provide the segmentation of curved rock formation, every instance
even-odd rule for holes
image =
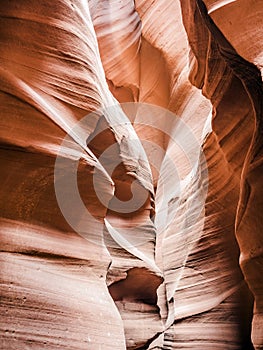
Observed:
[[[261,20],[263,8],[260,1],[145,0],[101,1],[90,0],[22,1],[9,0],[0,9],[0,22],[1,178],[1,302],[0,349],[206,349],[263,349],[262,213],[262,75],[263,57]]]

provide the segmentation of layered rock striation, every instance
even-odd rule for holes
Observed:
[[[263,9],[260,1],[143,0],[103,1],[88,0],[20,1],[10,0],[0,7],[0,83],[1,119],[0,140],[1,178],[1,297],[0,348],[9,349],[181,349],[263,349],[262,209],[262,75],[263,57],[261,20]]]

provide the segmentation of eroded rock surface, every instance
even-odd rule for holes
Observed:
[[[261,22],[263,7],[261,1],[142,0],[104,1],[67,0],[23,1],[8,0],[0,8],[0,74],[1,128],[0,132],[1,182],[1,300],[0,349],[197,349],[263,349],[263,267],[262,124],[262,106],[263,28]]]

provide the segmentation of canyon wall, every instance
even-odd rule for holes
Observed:
[[[218,349],[263,349],[263,237],[262,106],[263,28],[261,22],[263,7],[260,0],[180,0],[124,0],[120,1],[70,0],[21,1],[9,0],[0,6],[1,185],[1,299],[0,346],[2,350],[19,349],[179,349],[207,350]]]

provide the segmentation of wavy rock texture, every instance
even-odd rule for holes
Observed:
[[[0,349],[233,349],[263,349],[262,214],[262,76],[263,58],[261,17],[263,9],[261,1],[142,0],[104,1],[69,0],[23,1],[8,0],[0,8],[0,17],[1,183],[1,300]]]

